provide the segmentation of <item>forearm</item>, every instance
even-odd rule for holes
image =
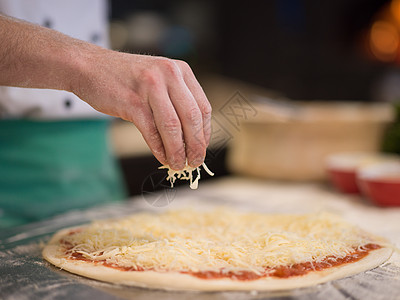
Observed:
[[[76,75],[78,66],[76,51],[85,44],[84,42],[74,39],[56,31],[26,22],[5,16],[0,15],[0,85],[35,88],[44,88],[64,90],[71,90],[71,83]]]

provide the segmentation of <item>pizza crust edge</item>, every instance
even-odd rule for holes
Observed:
[[[217,279],[201,279],[191,275],[177,272],[133,271],[124,271],[90,262],[67,259],[58,243],[61,237],[71,231],[71,227],[57,233],[44,248],[42,254],[47,261],[63,270],[89,278],[112,283],[124,285],[167,290],[210,291],[249,291],[253,290],[262,291],[279,291],[305,287],[315,285],[329,281],[343,278],[375,268],[390,258],[393,251],[391,248],[385,247],[370,251],[368,255],[358,261],[327,269],[321,271],[311,272],[305,275],[286,278],[267,277],[249,281],[232,280],[227,278]]]

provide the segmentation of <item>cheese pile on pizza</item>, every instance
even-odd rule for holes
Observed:
[[[336,215],[325,213],[300,215],[244,213],[222,208],[211,211],[178,210],[158,214],[143,212],[119,219],[97,221],[85,226],[61,230],[53,237],[43,251],[44,258],[53,264],[67,271],[95,279],[127,285],[167,289],[196,290],[283,290],[312,285],[352,275],[378,266],[391,256],[392,250],[383,239],[374,236],[346,222]]]

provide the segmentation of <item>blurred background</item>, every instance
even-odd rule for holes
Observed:
[[[213,106],[215,116],[213,131],[224,131],[224,137],[219,137],[219,143],[209,162],[210,166],[218,176],[230,174],[234,168],[229,167],[226,149],[236,142],[243,144],[243,135],[247,131],[231,125],[223,110],[230,101],[239,101],[258,113],[258,122],[265,119],[253,101],[269,103],[293,113],[293,106],[299,103],[332,103],[343,102],[368,104],[396,102],[400,97],[400,0],[347,0],[325,1],[298,0],[244,1],[237,2],[227,1],[174,0],[131,1],[111,0],[110,36],[113,49],[128,52],[166,56],[187,61],[192,67]],[[120,159],[131,196],[141,192],[142,179],[159,165],[150,154],[132,125],[119,122],[113,134],[115,147]],[[379,148],[378,141],[383,136],[383,129],[374,135],[374,141],[369,144],[340,146],[337,150],[375,150]],[[393,119],[383,113],[379,126],[385,126]],[[358,135],[365,128],[364,123],[354,135]],[[300,144],[292,144],[289,148],[303,147]],[[241,99],[234,99],[237,91]],[[339,109],[338,115],[343,115],[343,110]],[[330,111],[332,107],[325,108]]]
[[[111,35],[113,48],[125,51],[167,56],[188,61],[199,76],[204,72],[211,72],[235,78],[276,90],[291,98],[298,99],[345,99],[369,101],[379,98],[374,89],[389,72],[397,73],[399,59],[400,1],[380,0],[345,0],[329,1],[293,0],[259,1],[202,1],[198,0],[180,1],[134,1],[112,0]]]

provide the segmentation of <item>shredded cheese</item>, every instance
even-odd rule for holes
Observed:
[[[160,214],[140,213],[118,220],[97,221],[83,228],[62,238],[67,245],[73,245],[72,251],[80,254],[93,261],[105,261],[110,264],[141,270],[173,271],[182,272],[220,271],[225,272],[246,270],[261,274],[266,267],[289,266],[293,264],[307,262],[320,262],[328,256],[342,258],[361,246],[373,242],[371,237],[357,227],[351,225],[335,215],[326,213],[302,215],[271,215],[256,213],[245,213],[224,209],[202,212],[187,210],[172,211]]]
[[[185,180],[189,180],[191,189],[197,189],[198,187],[198,183],[200,179],[200,167],[194,168],[195,167],[191,167],[186,163],[185,167],[181,170],[174,170],[172,169],[168,166],[162,166],[158,168],[161,169],[168,169],[168,175],[166,179],[171,182],[171,187],[172,189],[174,184],[176,180],[176,179]],[[204,162],[202,166],[207,173],[211,176],[214,176],[214,173],[209,170],[209,169]],[[193,171],[197,171],[197,175],[195,179],[193,181]]]

